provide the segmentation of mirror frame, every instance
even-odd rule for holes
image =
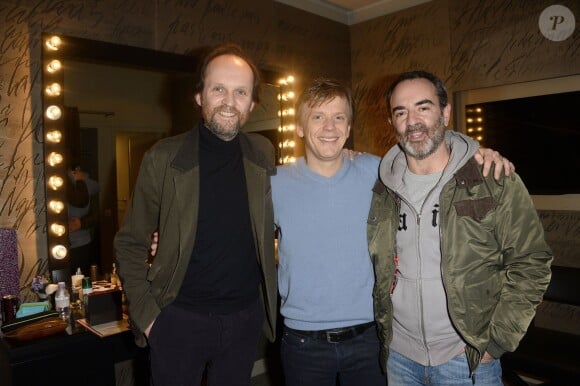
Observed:
[[[66,195],[68,182],[65,155],[67,139],[65,135],[64,107],[64,72],[67,62],[88,62],[157,71],[173,71],[194,73],[197,68],[197,57],[192,55],[184,55],[81,38],[49,33],[43,33],[42,38],[42,95],[45,171],[45,192],[48,258],[48,267],[54,280],[70,280],[70,272],[68,250],[70,245],[68,239],[68,216],[66,202]],[[264,69],[260,69],[262,82],[279,87],[278,99],[280,107],[278,114],[281,123],[278,129],[278,146],[276,146],[277,164],[294,162],[294,108],[293,76],[282,77],[279,72]],[[61,67],[55,68],[50,65],[55,61],[59,61]],[[55,84],[59,85],[56,90],[50,86]]]

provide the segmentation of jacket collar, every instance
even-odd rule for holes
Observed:
[[[172,167],[182,171],[186,171],[198,166],[199,164],[199,152],[196,150],[199,149],[199,125],[203,124],[201,121],[198,126],[192,129],[186,133],[183,142],[171,164]],[[271,170],[272,168],[271,164],[266,155],[261,152],[255,150],[255,147],[251,143],[249,136],[244,132],[240,131],[238,135],[240,136],[240,145],[244,158],[264,169],[268,170],[268,174],[275,174],[275,171]],[[193,148],[197,151],[192,151]]]
[[[483,178],[480,172],[479,167],[477,163],[472,156],[466,163],[463,167],[462,167],[456,172],[455,177],[456,185],[460,187],[469,188],[479,185],[483,183]]]
[[[386,192],[387,190],[386,186],[382,183],[380,179],[377,179],[372,189],[372,191],[378,194],[382,194]]]

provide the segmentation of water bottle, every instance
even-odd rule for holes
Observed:
[[[55,307],[57,312],[59,312],[60,317],[65,320],[68,320],[70,316],[70,296],[68,290],[66,289],[65,282],[58,282],[58,288],[55,294]]]

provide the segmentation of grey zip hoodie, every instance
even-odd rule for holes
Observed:
[[[392,293],[393,313],[393,337],[390,348],[423,365],[435,366],[445,363],[462,352],[465,344],[455,330],[449,316],[441,269],[441,246],[439,228],[439,196],[442,188],[467,161],[472,157],[479,147],[478,143],[465,135],[448,130],[445,135],[445,141],[451,152],[449,162],[434,185],[429,186],[425,201],[414,209],[413,200],[404,177],[407,170],[407,164],[404,152],[397,146],[391,149],[382,159],[379,172],[381,181],[401,197],[400,221],[396,239],[398,263],[396,276],[396,285]]]

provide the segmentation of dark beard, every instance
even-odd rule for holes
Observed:
[[[222,106],[213,110],[210,118],[206,125],[211,132],[213,132],[216,136],[224,141],[230,141],[236,137],[239,132],[240,128],[240,124],[243,117],[241,113],[232,107]],[[231,126],[224,126],[218,122],[215,118],[221,111],[234,112],[238,115],[238,120]]]
[[[214,120],[212,119],[210,122],[206,123],[207,128],[216,135],[216,136],[224,141],[230,141],[236,137],[239,132],[239,121],[233,129],[229,130],[225,128]]]

